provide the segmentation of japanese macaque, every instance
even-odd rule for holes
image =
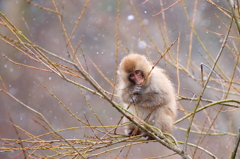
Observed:
[[[172,128],[177,112],[177,108],[174,89],[170,81],[164,72],[164,70],[156,66],[153,69],[153,64],[147,60],[145,56],[137,54],[129,54],[128,56],[124,57],[120,64],[118,72],[119,80],[118,89],[118,93],[120,100],[125,108],[137,116],[142,120],[151,125],[156,127],[162,131],[162,132],[171,133]],[[139,129],[132,123],[132,124],[125,126],[125,134],[129,136],[132,135],[143,134],[147,135]],[[128,123],[129,121],[125,116],[123,119],[123,123]],[[134,119],[136,122],[142,122],[137,119]]]

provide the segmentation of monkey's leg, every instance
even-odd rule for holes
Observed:
[[[171,109],[165,106],[160,106],[157,111],[155,115],[155,121],[153,125],[154,126],[158,128],[163,132],[167,133],[171,133],[174,119],[175,117],[174,113],[171,110]]]
[[[159,129],[164,133],[164,132],[167,133],[171,133],[172,129],[172,127],[175,116],[172,111],[168,108],[166,107],[160,106],[156,111],[154,115],[155,115],[154,122],[153,121],[152,125]],[[148,135],[147,133],[143,133],[143,136],[147,138],[147,140],[151,140],[155,139],[153,137]]]

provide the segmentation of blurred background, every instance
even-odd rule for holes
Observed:
[[[163,59],[157,65],[165,69],[173,82],[178,95],[196,99],[202,89],[200,82],[201,77],[200,68],[201,62],[211,67],[213,63],[202,47],[190,27],[184,9],[186,10],[194,24],[195,31],[210,54],[215,59],[221,47],[224,37],[227,32],[231,19],[215,6],[204,0],[185,0],[185,5],[180,1],[174,5],[176,0],[147,1],[137,0],[132,1],[149,35],[147,35],[139,22],[130,1],[121,1],[118,38],[120,42],[118,63],[126,54],[125,49],[129,52],[134,52],[149,56],[153,63],[161,56],[147,36],[150,36],[161,52],[165,52],[172,42],[179,38],[170,51],[173,59],[178,60],[179,64],[185,67],[194,76],[195,80],[184,71],[179,72],[180,82],[177,76],[177,69]],[[0,74],[10,93],[22,102],[43,114],[55,130],[84,125],[71,116],[68,111],[40,84],[43,84],[52,92],[74,113],[85,122],[84,114],[86,114],[88,121],[92,125],[100,125],[98,121],[84,99],[78,88],[74,85],[63,80],[55,74],[25,67],[14,64],[1,55],[0,60]],[[81,39],[81,47],[78,51],[77,55],[85,68],[87,68],[91,76],[107,91],[112,92],[113,88],[101,75],[94,66],[91,61],[113,82],[116,69],[116,38],[118,1],[110,0],[91,0],[88,5],[71,40],[71,44],[75,48]],[[30,40],[36,45],[67,59],[69,59],[67,52],[71,50],[66,45],[66,40],[57,14],[40,8],[21,0],[0,0],[0,11]],[[16,139],[17,135],[10,120],[10,116],[16,125],[36,136],[48,132],[37,122],[42,120],[37,116],[5,94],[0,91],[0,138]],[[220,68],[230,80],[232,76],[237,56],[236,47],[239,52],[239,36],[234,23],[227,44],[218,62]],[[56,5],[62,15],[62,21],[66,28],[66,32],[70,35],[85,5],[86,0],[57,0]],[[116,125],[122,115],[106,101],[86,90],[82,90],[104,125]],[[234,137],[230,135],[222,136],[207,136],[200,145],[220,158],[228,158],[233,148],[234,142]],[[228,111],[229,107],[224,107],[222,112],[215,121],[211,130],[218,132],[238,133],[240,110]],[[172,152],[158,143],[132,145],[128,158],[140,158],[166,155]],[[48,69],[41,64],[32,60],[1,39],[0,44],[0,52],[16,62],[40,68]],[[196,114],[197,123],[202,123],[207,129],[217,113],[220,106],[216,106]],[[219,100],[223,97],[222,85],[210,80],[209,87],[203,95],[203,99]],[[74,129],[59,133],[67,139],[78,139],[93,135],[91,129]],[[179,100],[179,109],[178,119],[184,116],[182,108],[189,112],[193,110],[196,101],[186,100]],[[185,131],[178,128],[187,128],[189,119],[177,124],[172,134],[180,141],[184,141]],[[32,0],[35,4],[55,11],[53,1],[37,0]],[[16,151],[0,153],[0,159],[14,158],[18,153]],[[1,36],[15,37],[8,28],[0,25]],[[240,99],[239,89],[231,89],[228,99]],[[215,4],[223,8],[230,10],[229,4],[225,1],[213,0]],[[240,76],[239,63],[234,78],[236,88],[239,88]],[[200,134],[191,133],[189,142],[196,144]],[[206,154],[199,150],[195,157],[202,158],[210,158]],[[88,87],[93,88],[85,81],[77,78],[78,82]],[[30,137],[22,131],[18,131],[22,139]],[[50,57],[53,61],[67,65],[63,61]],[[53,139],[51,135],[41,138],[45,140]],[[81,49],[87,58],[85,63]],[[192,130],[201,129],[198,124]],[[153,16],[165,8],[163,13]],[[203,72],[211,72],[205,67]],[[95,132],[100,137],[105,134]],[[181,158],[176,155],[168,158]],[[190,155],[194,149],[189,148]],[[219,78],[213,74],[214,80]],[[203,101],[201,107],[207,104]],[[220,70],[216,69],[224,78]],[[124,132],[118,129],[119,134]],[[192,62],[188,65],[188,59]],[[1,145],[5,143],[0,140]],[[18,159],[24,157],[20,155]]]

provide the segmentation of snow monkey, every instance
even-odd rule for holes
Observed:
[[[153,64],[147,60],[145,56],[137,54],[130,54],[124,57],[119,66],[118,74],[119,78],[118,89],[118,95],[120,100],[124,107],[137,116],[142,120],[151,125],[156,127],[162,131],[162,132],[171,133],[172,128],[177,112],[177,106],[175,96],[175,92],[172,84],[165,73],[164,70],[156,66],[153,69]],[[135,129],[136,127],[133,123],[124,127],[127,136],[145,133],[139,129]],[[129,121],[125,116],[123,119],[123,123],[128,123]],[[138,118],[133,120],[135,120],[139,122]]]

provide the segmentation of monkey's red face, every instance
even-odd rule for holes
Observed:
[[[143,72],[140,70],[136,70],[132,72],[129,76],[129,80],[133,82],[135,84],[139,84],[143,83],[144,79]]]

